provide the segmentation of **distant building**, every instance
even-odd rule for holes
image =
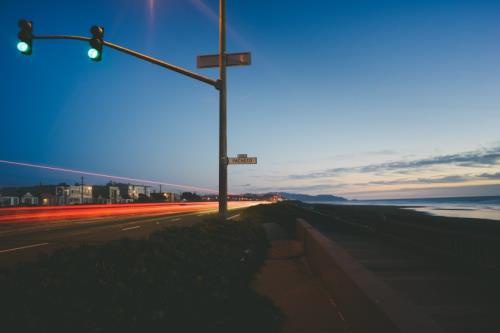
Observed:
[[[150,197],[152,201],[157,202],[172,202],[177,201],[178,197],[178,195],[172,192],[153,192],[155,193],[151,193]]]
[[[124,184],[120,183],[118,184],[114,184],[119,187],[120,194],[123,199],[134,201],[138,200],[141,196],[144,196],[148,198],[151,196],[151,186],[142,185],[128,184]]]
[[[63,185],[64,186],[56,186],[56,195],[58,204],[66,205],[79,204],[86,204],[93,203],[92,186],[86,185],[78,185],[70,186],[72,185],[67,186]]]
[[[50,205],[56,205],[58,202],[57,198],[54,194],[46,193],[42,193],[39,197],[39,202],[40,204],[45,206]]]
[[[166,201],[171,202],[177,201],[175,200],[178,199],[178,195],[176,193],[170,192],[163,192],[161,193],[166,199]]]
[[[19,197],[15,196],[0,196],[0,206],[4,207],[7,206],[15,206],[19,205]]]
[[[111,183],[106,185],[99,185],[93,186],[93,193],[94,203],[107,204],[114,204],[122,202],[122,199],[120,195],[120,188],[117,186],[115,186]]]
[[[38,197],[37,197],[33,195],[29,192],[28,192],[22,196],[21,199],[21,204],[26,205],[38,205],[39,200]]]

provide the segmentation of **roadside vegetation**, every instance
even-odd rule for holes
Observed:
[[[281,314],[271,301],[255,293],[250,287],[250,283],[265,260],[268,246],[263,229],[260,225],[248,222],[224,222],[211,220],[189,227],[168,228],[152,234],[148,239],[140,240],[123,239],[98,246],[83,246],[58,250],[52,254],[40,257],[37,261],[0,273],[0,306],[2,331],[11,332],[279,332]]]
[[[329,218],[319,215],[313,210],[311,205],[303,203],[299,201],[285,201],[274,204],[262,205],[254,206],[244,210],[241,214],[241,218],[257,224],[268,223],[277,223],[286,229],[292,236],[295,235],[296,219],[299,217],[305,218],[308,222],[318,224],[328,222]]]

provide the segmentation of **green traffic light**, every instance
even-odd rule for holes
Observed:
[[[17,48],[20,52],[25,53],[29,52],[30,47],[26,42],[22,41],[20,41],[19,43],[18,41]]]
[[[94,48],[90,48],[88,51],[88,54],[89,58],[93,59],[97,59],[99,56],[99,52],[98,50]]]

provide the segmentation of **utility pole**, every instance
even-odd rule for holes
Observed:
[[[83,187],[84,178],[85,177],[81,176],[81,204],[85,203],[84,202]]]
[[[219,15],[220,13],[219,22],[219,101],[220,105],[219,126],[219,216],[224,219],[227,218],[227,191],[228,187],[227,176],[227,168],[228,164],[227,155],[227,89],[226,66],[226,0],[220,0],[219,5]]]

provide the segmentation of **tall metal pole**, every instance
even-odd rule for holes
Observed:
[[[226,48],[226,0],[220,0],[220,7],[219,11],[220,15],[219,20],[219,72],[220,119],[219,130],[219,214],[221,218],[227,218],[227,189],[228,187],[227,178],[227,111],[226,106],[227,99],[226,68],[225,54]]]
[[[84,202],[83,188],[84,184],[83,185],[84,179],[84,178],[85,177],[81,176],[81,204],[85,203]]]

